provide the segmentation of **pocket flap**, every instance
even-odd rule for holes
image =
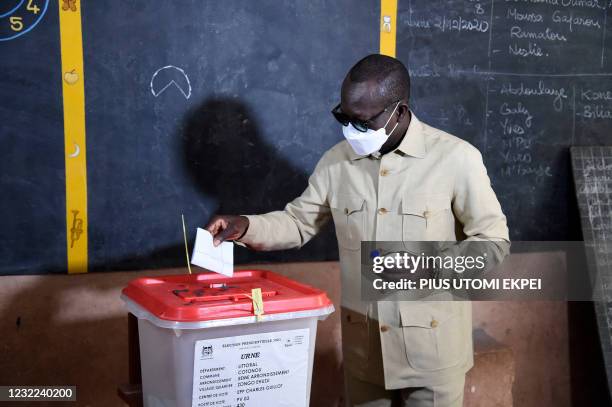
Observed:
[[[400,310],[401,326],[405,327],[412,326],[427,328],[435,328],[440,324],[458,314],[459,310],[457,304],[450,301],[446,302],[433,304],[424,304],[407,302],[400,305]]]
[[[365,203],[365,199],[361,197],[352,195],[337,194],[333,194],[330,198],[330,207],[336,209],[343,211],[347,215],[352,213],[363,209]]]
[[[450,200],[447,196],[441,195],[430,195],[424,196],[412,195],[414,196],[406,195],[402,200],[400,209],[402,214],[408,214],[421,217],[426,218],[435,213],[443,210],[450,209]]]

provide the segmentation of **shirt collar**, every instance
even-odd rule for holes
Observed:
[[[420,122],[412,110],[410,110],[411,116],[411,120],[408,128],[401,142],[397,148],[388,154],[395,153],[402,155],[406,155],[418,158],[423,158],[426,153],[425,139],[424,141],[422,122]],[[355,153],[350,145],[349,146],[350,159],[355,160],[366,157],[368,156],[361,156]]]

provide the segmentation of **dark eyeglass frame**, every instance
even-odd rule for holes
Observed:
[[[367,132],[369,128],[368,122],[371,122],[375,120],[382,114],[388,111],[390,107],[401,101],[400,99],[393,102],[385,108],[380,112],[370,118],[366,120],[360,120],[351,118],[344,113],[340,109],[341,103],[334,107],[331,112],[335,119],[339,122],[344,126],[348,126],[349,123],[353,125],[354,128],[361,132]]]

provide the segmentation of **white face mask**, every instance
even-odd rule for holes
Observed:
[[[353,127],[353,126],[350,122],[347,126],[343,126],[343,134],[357,155],[366,156],[378,151],[391,135],[399,123],[398,122],[387,136],[386,131],[386,127],[400,103],[399,100],[384,126],[377,130],[368,129],[366,132],[361,132]]]

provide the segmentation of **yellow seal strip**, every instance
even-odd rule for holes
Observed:
[[[256,318],[259,322],[264,314],[264,307],[262,295],[261,288],[256,288],[251,290],[251,297],[253,305],[254,313],[256,317]]]
[[[81,2],[77,0],[59,0],[59,15],[61,50],[64,127],[66,206],[67,273],[82,273],[87,272],[88,264],[88,227],[87,194],[86,141],[84,87],[84,70],[81,21]]]
[[[396,57],[396,38],[397,16],[397,0],[381,0],[380,34],[380,54]]]

